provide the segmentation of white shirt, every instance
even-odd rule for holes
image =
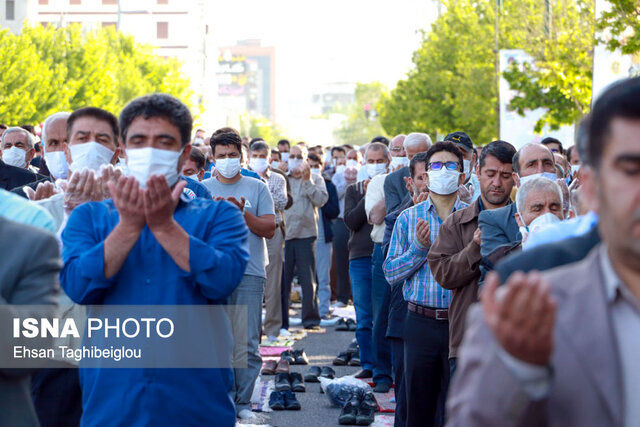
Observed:
[[[381,174],[372,178],[368,185],[365,200],[365,209],[368,221],[370,219],[370,215],[372,210],[375,205],[384,199],[384,184],[387,174]],[[374,224],[370,235],[374,243],[380,244],[383,242],[385,229],[385,224],[384,221],[380,224]]]

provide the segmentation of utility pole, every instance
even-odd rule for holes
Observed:
[[[494,60],[496,96],[497,95],[495,108],[496,114],[496,131],[497,139],[500,139],[500,70],[499,31],[499,17],[501,5],[501,0],[495,0],[494,32],[494,51],[495,55]]]

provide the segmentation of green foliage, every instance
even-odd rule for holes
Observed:
[[[422,131],[435,136],[458,130],[465,130],[477,144],[483,145],[496,138],[496,110],[497,98],[495,60],[495,0],[444,0],[446,10],[434,23],[430,32],[425,34],[422,44],[413,54],[414,68],[409,71],[406,79],[400,81],[388,97],[383,97],[379,107],[381,124],[390,133]],[[535,65],[522,72],[513,69],[508,76],[511,86],[523,93],[510,105],[522,113],[525,109],[548,108],[549,112],[540,120],[538,130],[546,122],[553,127],[574,122],[588,107],[590,97],[593,32],[593,21],[588,15],[589,9],[579,0],[549,0],[552,12],[548,14],[543,0],[503,0],[499,12],[499,49],[523,49],[533,57]]]
[[[338,144],[362,145],[370,141],[373,137],[381,135],[386,136],[377,116],[377,111],[373,112],[379,101],[387,92],[386,86],[379,82],[372,82],[370,83],[357,83],[355,90],[355,101],[348,105],[334,108],[333,113],[345,115],[345,118],[339,127],[334,130],[333,134]],[[371,109],[368,119],[366,116],[364,106],[368,103]]]
[[[182,76],[178,60],[162,58],[154,54],[151,47],[136,43],[132,36],[125,35],[112,28],[106,28],[96,31],[84,32],[78,24],[62,28],[36,26],[24,26],[21,36],[0,30],[0,51],[2,55],[0,68],[0,121],[9,124],[35,124],[43,121],[48,115],[58,111],[71,111],[84,106],[97,106],[117,114],[130,100],[142,95],[157,92],[171,93],[191,107],[193,94],[188,80]]]
[[[240,131],[241,135],[250,137],[251,138],[263,138],[270,146],[276,146],[278,141],[281,139],[286,139],[286,136],[281,128],[264,117],[259,115],[251,115],[247,113],[240,117]]]
[[[640,1],[636,0],[607,0],[611,5],[611,10],[602,14],[597,24],[598,31],[609,31],[610,37],[608,40],[604,40],[610,50],[621,49],[623,54],[634,54],[640,51]]]

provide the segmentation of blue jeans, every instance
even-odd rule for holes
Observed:
[[[372,331],[373,321],[371,296],[372,296],[372,257],[362,257],[350,260],[349,265],[349,274],[352,287],[353,299],[356,315],[356,330],[355,334],[359,346],[361,367],[368,370],[372,370],[373,366],[372,347]]]
[[[251,275],[244,275],[241,282],[228,299],[228,305],[233,306],[246,306],[246,314],[232,308],[229,315],[232,325],[239,325],[246,322],[246,337],[238,336],[244,332],[234,329],[234,353],[233,358],[234,366],[246,365],[246,368],[234,367],[234,381],[232,392],[237,413],[244,409],[251,409],[250,399],[262,365],[262,361],[258,348],[261,336],[261,324],[262,304],[265,282],[265,278]],[[240,318],[245,314],[245,319]]]
[[[390,303],[390,286],[384,275],[382,267],[385,258],[380,244],[375,244],[372,259],[372,306],[373,324],[372,335],[373,357],[373,382],[377,384],[380,383],[392,383],[391,347],[389,341],[386,337]]]
[[[320,317],[325,316],[329,314],[331,292],[330,283],[330,273],[332,253],[332,243],[325,243],[322,229],[319,229],[319,236],[316,242],[316,266],[318,286],[317,290],[318,298],[318,306]]]

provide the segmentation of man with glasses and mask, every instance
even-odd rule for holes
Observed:
[[[64,267],[61,273],[61,284],[67,295],[77,303],[93,305],[204,305],[226,301],[240,283],[249,259],[247,226],[239,208],[227,202],[184,197],[182,190],[187,183],[179,179],[179,173],[191,150],[192,117],[187,107],[178,100],[166,94],[155,94],[135,99],[124,108],[120,116],[120,127],[130,175],[108,184],[112,199],[82,204],[73,211],[62,234]],[[235,425],[236,414],[231,394],[231,368],[207,369],[81,369],[81,384],[83,392],[83,424],[156,425],[208,424],[213,413],[220,425]],[[227,334],[231,325],[219,324]],[[126,395],[127,405],[121,405]]]
[[[427,151],[427,169],[424,175],[429,191],[428,199],[402,212],[395,223],[388,254],[383,266],[387,281],[392,285],[404,282],[404,297],[408,304],[404,338],[405,380],[407,403],[407,425],[443,426],[444,422],[444,406],[449,380],[449,310],[452,292],[441,287],[435,279],[427,261],[428,251],[437,237],[442,224],[450,214],[468,206],[458,198],[458,188],[464,181],[462,153],[452,142],[438,142]]]

